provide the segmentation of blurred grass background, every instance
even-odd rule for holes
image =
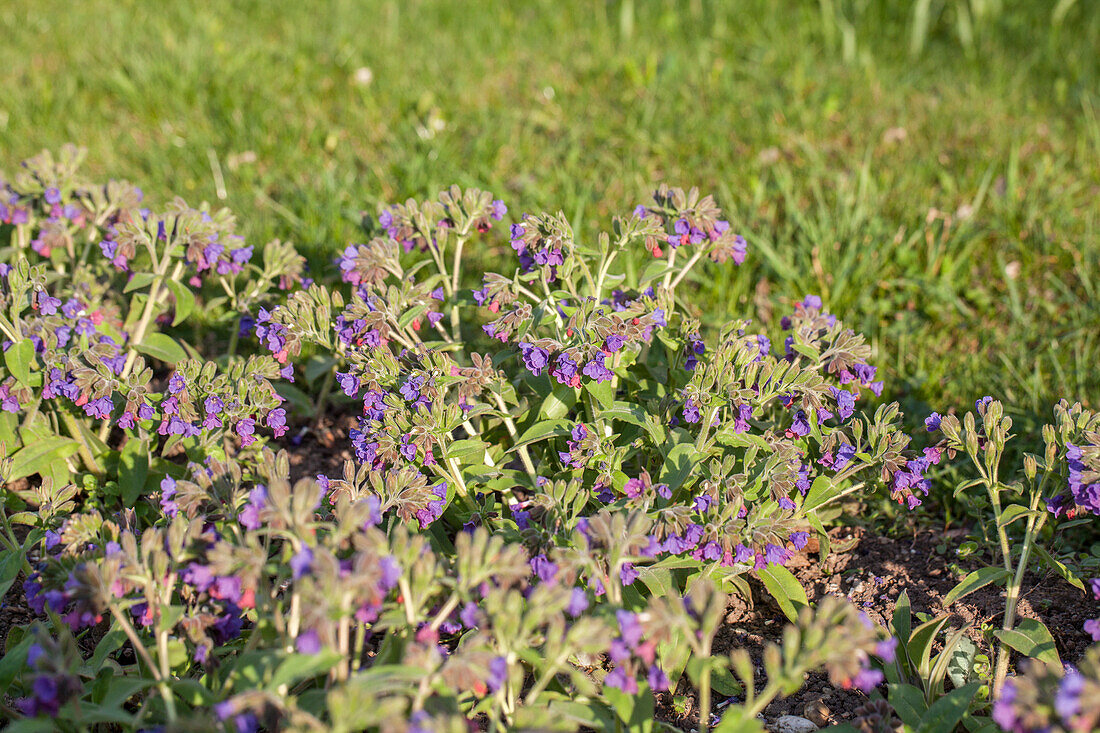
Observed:
[[[89,148],[90,175],[131,179],[158,203],[173,194],[230,205],[252,242],[290,238],[322,265],[358,234],[359,213],[402,198],[431,196],[450,183],[487,188],[506,200],[513,214],[544,208],[565,210],[580,236],[593,236],[613,213],[630,211],[660,181],[712,191],[752,247],[744,267],[707,268],[696,281],[697,305],[716,321],[750,313],[769,322],[805,293],[820,293],[831,310],[870,336],[894,397],[916,418],[990,394],[1006,400],[1026,430],[1049,416],[1051,403],[1064,395],[1100,406],[1100,203],[1100,3],[1082,0],[822,0],[818,2],[622,0],[291,2],[285,0],[151,3],[125,1],[6,0],[0,11],[0,169],[71,140]]]

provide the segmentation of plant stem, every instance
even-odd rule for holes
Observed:
[[[145,662],[158,684],[158,688],[165,701],[169,721],[174,722],[177,718],[173,695],[169,687],[165,676],[159,667],[154,661],[130,622],[115,604],[109,604],[109,608],[116,621],[130,640],[135,651]]]
[[[669,287],[674,290],[687,275],[693,266],[703,257],[706,252],[704,249],[699,249],[689,260],[675,279],[673,279]]]
[[[451,331],[455,338],[460,338],[459,327],[459,317],[458,304],[456,299],[456,295],[459,286],[461,263],[461,259],[466,237],[461,235],[457,237],[454,255],[451,277],[450,295],[455,302],[452,304],[450,316]]]
[[[1013,630],[1024,575],[1027,569],[1029,558],[1035,535],[1042,527],[1046,518],[1045,514],[1037,517],[1036,512],[1041,493],[1041,489],[1033,494],[1022,549],[1013,578],[1006,589],[1006,605],[1002,629],[1007,632]],[[994,695],[999,694],[1007,675],[1010,652],[1003,640],[999,645],[994,670],[993,687]]]
[[[103,470],[101,469],[93,456],[89,447],[85,441],[81,430],[75,418],[69,413],[64,411],[60,411],[60,417],[70,435],[78,444],[78,452],[87,470],[97,477],[103,477]],[[104,423],[109,428],[111,424],[109,420]]]
[[[493,396],[498,407],[503,414],[503,419],[510,435],[514,441],[518,438],[518,432],[505,403],[501,395],[496,392],[492,392]],[[521,460],[524,465],[525,469],[533,481],[538,477],[533,464],[525,446],[520,446],[518,450]]]

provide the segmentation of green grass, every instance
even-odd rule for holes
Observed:
[[[1100,400],[1100,221],[1100,7],[1072,2],[1059,23],[1051,19],[1053,3],[943,0],[918,17],[905,2],[822,0],[818,3],[613,1],[605,2],[232,2],[207,4],[34,0],[7,0],[0,9],[0,167],[72,140],[88,147],[91,174],[137,181],[156,202],[173,195],[223,202],[236,211],[250,239],[291,238],[321,264],[357,235],[360,212],[399,198],[429,196],[450,183],[490,188],[513,210],[564,209],[580,236],[593,236],[613,212],[629,210],[659,181],[712,190],[753,246],[745,267],[706,270],[699,281],[697,306],[716,321],[751,311],[772,322],[803,293],[820,292],[832,310],[871,336],[894,395],[914,412],[966,405],[987,392],[1004,398],[1030,428],[1059,396]],[[914,36],[923,36],[920,55],[909,55]],[[372,71],[369,85],[356,80],[364,67]]]

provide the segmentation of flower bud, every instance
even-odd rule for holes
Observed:
[[[1030,454],[1026,454],[1024,458],[1024,470],[1026,478],[1029,482],[1033,482],[1036,476],[1038,467],[1036,457]]]

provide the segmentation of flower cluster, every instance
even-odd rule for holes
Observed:
[[[810,295],[796,304],[775,334],[740,319],[711,330],[692,316],[681,286],[704,265],[744,262],[748,249],[709,196],[667,187],[592,242],[579,241],[563,214],[527,214],[506,229],[516,260],[467,283],[463,265],[494,233],[508,209],[488,192],[450,188],[433,200],[385,207],[363,244],[350,245],[335,259],[339,283],[311,282],[292,247],[273,241],[257,263],[227,214],[177,202],[158,213],[142,209],[132,188],[86,187],[62,164],[43,158],[6,198],[19,255],[1,272],[0,323],[6,338],[0,408],[20,418],[0,421],[0,440],[16,448],[2,478],[38,476],[17,498],[38,511],[15,514],[29,528],[25,594],[54,640],[103,638],[92,657],[134,685],[111,695],[65,676],[81,662],[33,662],[17,683],[25,714],[65,717],[67,708],[116,702],[105,718],[122,726],[159,723],[206,728],[440,730],[484,723],[495,729],[547,729],[568,721],[609,728],[679,684],[696,688],[704,727],[710,722],[712,673],[745,685],[744,705],[730,706],[750,716],[811,668],[825,667],[836,685],[870,691],[884,681],[872,658],[890,662],[894,646],[856,610],[832,598],[811,611],[786,565],[806,551],[845,498],[880,479],[900,498],[929,492],[926,473],[948,447],[913,454],[894,403],[860,410],[866,392],[882,394],[868,343]],[[757,578],[796,625],[765,657],[769,686],[757,695],[748,656],[712,653],[730,590],[746,594]],[[289,456],[263,445],[288,433],[291,403],[320,413],[329,402],[357,413],[342,469],[292,480]],[[68,250],[77,269],[54,274],[42,257],[60,258]],[[640,272],[628,262],[648,252],[661,257]],[[6,522],[4,544],[23,546]],[[240,344],[259,345],[259,354],[238,356]]]
[[[3,185],[4,221],[10,225],[13,244],[10,260],[0,265],[0,343],[4,353],[4,369],[0,373],[0,409],[19,416],[19,422],[0,425],[0,440],[13,450],[14,479],[41,474],[63,484],[81,468],[100,478],[127,440],[139,440],[155,453],[156,435],[162,436],[161,451],[171,451],[182,439],[185,450],[221,450],[223,436],[232,435],[243,448],[256,441],[256,427],[266,425],[276,437],[287,430],[287,416],[271,380],[293,376],[267,358],[235,356],[236,338],[231,338],[228,353],[206,360],[180,342],[185,329],[235,321],[242,312],[262,307],[264,299],[302,280],[304,260],[287,245],[275,241],[264,247],[262,264],[253,262],[253,248],[236,235],[230,212],[193,208],[178,199],[158,213],[142,206],[142,192],[125,183],[91,184],[79,177],[82,151],[67,147],[56,157],[47,152],[24,163],[18,175]],[[204,296],[202,285],[215,280],[217,291]],[[134,485],[125,494],[136,496],[145,487]]]
[[[1004,730],[1013,733],[1065,732],[1074,733],[1096,730],[1100,723],[1100,646],[1094,646],[1086,654],[1077,667],[1069,666],[1061,669],[1034,662],[1027,663],[1021,674],[1009,678],[993,705],[992,716],[994,722]]]

